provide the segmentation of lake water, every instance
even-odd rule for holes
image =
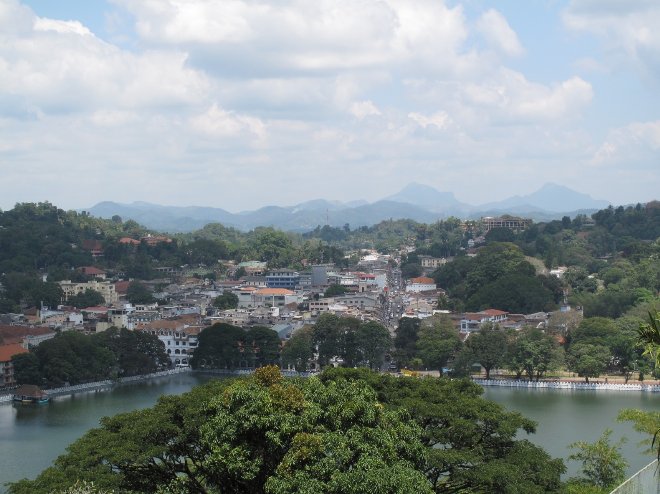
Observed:
[[[630,422],[618,423],[616,417],[621,409],[630,408],[652,411],[660,411],[660,393],[646,393],[630,391],[595,391],[485,387],[484,396],[537,422],[537,432],[526,437],[533,442],[543,447],[551,456],[564,458],[567,466],[567,476],[575,475],[580,467],[579,463],[566,461],[571,452],[567,445],[577,441],[595,442],[607,428],[613,430],[611,438],[613,443],[624,437],[628,440],[622,445],[621,452],[629,463],[628,474],[632,475],[652,461],[653,457],[643,453],[645,447],[640,447],[638,443],[647,437],[634,431]]]
[[[55,397],[48,405],[32,406],[0,404],[0,483],[34,477],[65,451],[66,446],[98,424],[100,418],[118,413],[152,406],[162,394],[182,394],[195,385],[207,381],[208,377],[185,373],[116,387],[112,389],[82,393],[70,396]],[[539,422],[537,434],[529,436],[530,440],[540,445],[554,457],[566,458],[570,454],[567,445],[578,440],[595,441],[606,428],[613,428],[615,440],[624,435],[630,439],[624,446],[624,453],[630,464],[629,472],[633,473],[651,461],[651,457],[642,455],[637,443],[644,437],[633,431],[628,423],[616,423],[616,416],[621,408],[639,408],[645,410],[658,410],[660,406],[660,395],[631,392],[607,392],[486,388],[484,396]],[[577,465],[569,465],[571,475],[577,470]]]

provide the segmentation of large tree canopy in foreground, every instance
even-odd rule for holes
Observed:
[[[96,488],[122,492],[215,493],[371,493],[498,492],[529,494],[559,491],[563,461],[551,459],[542,449],[515,437],[520,431],[533,432],[534,423],[481,398],[481,388],[467,381],[436,379],[397,379],[364,370],[335,370],[311,379],[283,379],[276,367],[265,367],[249,378],[209,382],[184,395],[163,397],[155,407],[103,419],[99,428],[91,430],[74,444],[34,481],[23,480],[9,487],[11,494],[60,492],[81,481],[93,481]]]

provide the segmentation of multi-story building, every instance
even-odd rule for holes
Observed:
[[[156,336],[165,345],[165,350],[174,366],[182,366],[189,365],[193,352],[197,348],[198,338],[201,327],[197,326],[190,326],[181,320],[158,320],[139,326],[136,330],[146,332]]]
[[[297,272],[290,269],[278,269],[276,270],[271,270],[266,277],[266,283],[268,288],[281,288],[290,290],[294,290],[299,283],[300,279],[300,274]]]
[[[442,258],[436,258],[431,256],[423,255],[419,255],[418,257],[420,261],[422,268],[429,269],[436,269],[446,263],[448,259]]]
[[[118,301],[118,296],[114,284],[106,281],[93,280],[85,283],[76,283],[69,280],[59,282],[61,288],[64,294],[64,299],[66,302],[70,298],[89,289],[99,292],[104,298],[105,304],[112,304]]]
[[[482,217],[481,221],[484,228],[488,231],[494,228],[508,228],[514,231],[520,231],[524,230],[530,226],[532,222],[531,219],[516,217],[506,215],[501,217]]]

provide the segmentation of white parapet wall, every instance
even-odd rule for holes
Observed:
[[[654,459],[654,461],[642,469],[611,492],[611,494],[660,494],[660,472],[658,468],[658,461]]]
[[[592,382],[588,383],[584,382],[566,381],[531,381],[525,380],[491,379],[489,380],[477,378],[473,378],[473,382],[485,386],[493,386],[538,389],[555,389],[578,390],[594,390],[650,392],[655,393],[660,392],[660,385],[654,384],[639,384],[635,383],[625,384],[621,384],[597,382]]]

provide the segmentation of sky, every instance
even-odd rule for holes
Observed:
[[[505,0],[494,2],[479,0],[0,0],[0,209],[11,209],[15,203],[49,201],[64,209],[85,209],[103,200],[220,207],[234,212],[269,205],[287,206],[313,199],[374,201],[395,193],[410,182],[425,183],[473,205],[533,192],[546,182],[558,183],[618,205],[660,199],[660,14],[657,0]]]

